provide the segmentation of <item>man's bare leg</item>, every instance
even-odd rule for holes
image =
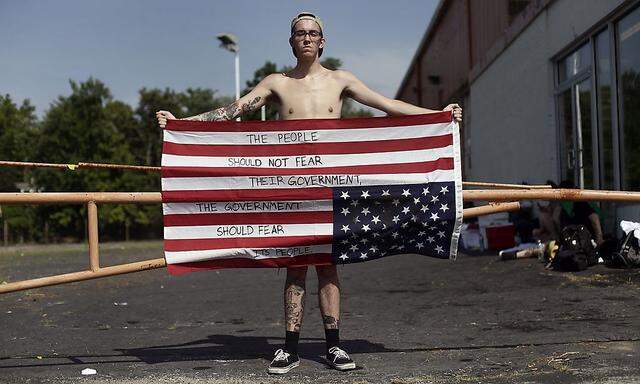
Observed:
[[[355,363],[351,360],[346,352],[339,348],[340,296],[340,287],[336,265],[328,266],[316,266],[316,270],[318,277],[318,298],[324,326],[327,346],[327,359],[332,366],[340,370],[347,370],[355,368]]]
[[[305,293],[305,287],[307,268],[306,267],[287,268],[287,275],[284,290],[284,303],[285,325],[286,332],[285,337],[285,347],[276,351],[275,356],[273,360],[268,368],[268,372],[274,374],[283,374],[288,372],[299,365],[298,348],[299,334],[303,317]]]
[[[339,329],[340,305],[340,288],[336,265],[331,265],[329,266],[316,266],[316,270],[318,277],[318,294],[319,304],[325,329]]]
[[[287,333],[286,348],[288,352],[297,354],[297,350],[298,338],[301,327],[303,317],[307,267],[296,267],[294,268],[287,268],[287,276],[284,291],[284,306],[286,329]]]

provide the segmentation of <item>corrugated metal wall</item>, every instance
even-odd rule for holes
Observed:
[[[474,65],[503,33],[509,24],[509,19],[508,8],[509,2],[506,0],[469,0],[470,12],[470,18],[472,42],[472,56]]]
[[[417,59],[407,76],[408,80],[398,92],[399,99],[429,108],[443,107],[452,97],[461,98],[467,85],[469,72],[473,66],[484,58],[486,53],[502,35],[512,20],[530,1],[526,0],[446,0],[439,15],[433,30],[425,43],[417,54]]]

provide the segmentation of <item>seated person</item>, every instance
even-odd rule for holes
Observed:
[[[603,234],[599,215],[589,202],[580,201],[576,202],[568,201],[559,201],[544,202],[537,202],[539,211],[539,228],[534,229],[533,234],[536,238],[544,242],[560,239],[560,233],[563,228],[569,225],[583,225],[588,229],[597,245],[603,244]],[[559,188],[576,189],[575,185],[570,181],[566,180],[560,183]],[[553,188],[559,187],[550,180],[546,182]]]
[[[561,201],[559,205],[556,209],[559,212],[556,214],[560,229],[568,225],[583,225],[588,229],[597,245],[603,244],[603,234],[599,215],[589,202],[581,201],[574,202],[570,201]],[[566,180],[560,183],[560,188],[574,189],[577,187],[570,181]]]
[[[548,242],[554,240],[559,240],[560,228],[560,214],[561,212],[559,202],[555,201],[536,201],[536,205],[538,212],[538,228],[533,230],[533,237],[543,242]],[[546,184],[550,185],[554,189],[558,188],[557,184],[550,180],[548,180]]]

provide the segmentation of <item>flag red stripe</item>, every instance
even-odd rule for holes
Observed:
[[[379,140],[352,142],[320,143],[290,144],[256,145],[226,145],[204,144],[180,144],[169,142],[164,142],[163,153],[174,155],[223,157],[228,156],[240,156],[244,157],[255,156],[277,156],[351,154],[391,152],[440,148],[452,145],[453,139],[452,133],[438,136],[388,140]]]
[[[246,121],[240,122],[232,121],[210,122],[206,125],[201,122],[185,120],[168,120],[165,129],[177,131],[203,131],[226,132],[249,132],[272,131],[317,130],[360,128],[377,128],[413,125],[423,125],[441,123],[448,123],[452,121],[452,111],[447,111],[428,114],[402,116],[341,119],[303,119],[263,121]]]
[[[314,168],[271,168],[237,167],[233,168],[227,167],[162,167],[162,177],[166,178],[173,177],[214,177],[237,176],[266,176],[289,175],[307,175],[330,174],[382,174],[405,173],[426,173],[438,170],[452,170],[454,165],[453,158],[441,158],[437,160],[424,162],[389,164],[383,164]]]
[[[175,252],[184,251],[207,250],[235,248],[279,248],[325,244],[331,244],[333,236],[329,235],[312,235],[310,236],[298,236],[243,238],[224,238],[202,239],[164,239],[165,251],[171,251]]]
[[[172,214],[164,216],[164,227],[173,226],[219,225],[228,225],[275,224],[298,224],[331,223],[333,220],[333,212],[264,212],[254,213],[224,213],[202,214]]]
[[[167,266],[169,274],[176,275],[203,270],[230,268],[272,268],[289,267],[313,265],[333,265],[332,254],[313,254],[289,257],[262,259],[235,258],[211,260],[207,261],[175,264],[170,264]]]
[[[255,200],[272,201],[312,200],[333,199],[333,193],[331,188],[317,187],[319,188],[297,188],[275,189],[252,189],[218,190],[190,190],[168,191],[161,191],[163,203],[172,202],[187,202],[220,201],[251,201]]]

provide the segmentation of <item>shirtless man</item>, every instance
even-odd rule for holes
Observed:
[[[318,17],[310,13],[300,13],[292,21],[289,43],[297,60],[296,67],[287,73],[271,74],[264,79],[249,93],[230,105],[184,119],[202,121],[217,121],[232,120],[245,112],[254,111],[269,101],[278,105],[280,118],[286,120],[291,119],[340,118],[342,103],[345,97],[350,97],[361,103],[383,111],[390,115],[425,114],[439,111],[419,107],[383,96],[371,90],[352,74],[343,70],[330,70],[322,66],[319,60],[324,48],[323,24]],[[284,306],[286,331],[284,348],[276,351],[275,356],[268,369],[268,373],[283,374],[300,365],[297,350],[303,314],[307,267],[288,268],[284,291]],[[355,369],[355,364],[344,350],[339,347],[340,288],[336,265],[326,266],[316,266],[318,281],[318,298],[326,335],[326,356],[328,364],[339,370]],[[160,126],[164,128],[167,120],[176,118],[168,111],[158,111],[157,116]],[[456,104],[450,104],[443,111],[452,110],[455,120],[462,121],[462,109]]]

